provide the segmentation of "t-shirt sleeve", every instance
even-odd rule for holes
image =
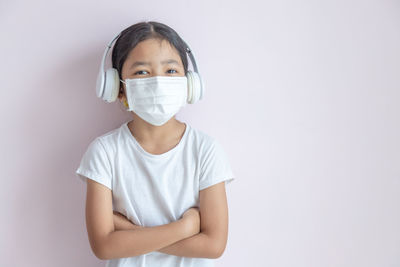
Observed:
[[[95,138],[89,145],[81,160],[80,164],[76,171],[76,176],[86,183],[86,178],[91,179],[111,189],[112,189],[112,174],[110,161],[104,147],[99,138]]]
[[[209,149],[204,153],[202,161],[200,165],[201,166],[199,186],[199,190],[201,190],[221,182],[225,180],[225,185],[233,181],[235,177],[230,164],[229,159],[222,146],[216,139],[214,139]]]

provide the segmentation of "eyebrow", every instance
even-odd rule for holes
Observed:
[[[149,62],[139,61],[134,62],[131,66],[131,68],[133,68],[137,66],[148,65],[146,66],[151,65]],[[179,62],[173,59],[169,59],[167,60],[161,61],[162,64],[175,64],[179,65]]]

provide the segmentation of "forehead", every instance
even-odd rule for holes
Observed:
[[[146,61],[161,61],[167,58],[171,58],[180,59],[179,53],[176,48],[172,45],[165,39],[157,39],[151,38],[153,39],[149,39],[139,42],[135,47],[135,48],[131,50],[127,57],[126,61],[133,61],[137,60]]]

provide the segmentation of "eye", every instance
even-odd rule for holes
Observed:
[[[139,71],[138,71],[134,73],[135,75],[139,74],[143,74],[143,72],[146,72],[147,74],[147,71],[141,70]]]
[[[170,69],[166,72],[170,73],[174,74],[172,73],[176,73],[178,72],[174,69]],[[172,72],[171,73],[171,71],[172,71]]]

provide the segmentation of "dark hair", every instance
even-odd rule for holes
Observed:
[[[112,68],[116,68],[121,78],[122,72],[122,67],[130,51],[140,42],[149,39],[154,38],[162,40],[167,40],[172,46],[176,48],[179,53],[181,59],[184,67],[185,75],[186,75],[188,68],[188,62],[186,50],[186,44],[178,34],[177,32],[165,24],[153,21],[147,22],[141,22],[134,24],[122,31],[113,48],[112,53]]]

